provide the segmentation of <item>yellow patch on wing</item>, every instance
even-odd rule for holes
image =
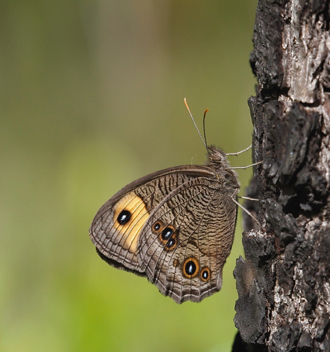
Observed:
[[[114,209],[114,218],[113,218],[116,230],[122,235],[121,246],[133,253],[137,251],[138,240],[141,230],[148,218],[149,214],[146,208],[145,204],[141,198],[137,196],[134,192],[131,192],[126,195],[115,204]],[[130,214],[130,218],[128,222],[122,225],[118,222],[118,218],[123,211],[128,211]]]

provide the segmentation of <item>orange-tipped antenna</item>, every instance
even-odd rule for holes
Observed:
[[[187,103],[186,98],[184,98],[184,102],[190,116],[193,122],[204,145],[208,152],[208,150],[207,145],[202,136],[200,132],[194,119],[189,107]],[[205,115],[208,110],[208,108],[204,113],[204,118],[205,120]],[[204,137],[205,135],[205,128],[204,129]],[[203,125],[205,126],[205,124]]]

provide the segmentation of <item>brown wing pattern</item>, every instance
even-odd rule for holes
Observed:
[[[194,178],[196,173],[204,174],[207,172],[203,168],[197,166],[194,172],[180,172],[175,168],[165,170],[149,175],[131,183],[115,195],[100,208],[93,220],[90,230],[90,236],[98,251],[103,255],[103,259],[109,258],[108,263],[115,266],[130,271],[143,272],[137,257],[137,248],[138,240],[142,229],[150,214],[166,195],[171,192],[176,188]],[[125,208],[132,214],[130,221],[122,226],[118,222],[118,217]]]
[[[166,196],[151,214],[143,229],[139,242],[138,251],[138,259],[149,280],[156,284],[162,293],[170,296],[178,303],[188,300],[199,301],[215,292],[220,290],[222,283],[222,268],[230,251],[233,239],[237,208],[230,198],[227,192],[220,188],[219,183],[215,182],[204,177],[200,177],[186,182]],[[172,245],[168,246],[162,235],[173,230]],[[185,267],[189,261],[194,263],[196,271],[189,275],[186,271]],[[207,279],[203,280],[202,275],[205,269],[209,275]],[[155,224],[161,225],[160,230],[155,231]],[[224,242],[224,237],[228,238]]]
[[[168,295],[179,303],[189,300],[199,301],[215,292],[220,290],[222,283],[222,269],[232,245],[236,219],[237,207],[230,197],[235,195],[236,189],[224,187],[211,169],[205,166],[183,166],[165,170],[149,175],[126,186],[102,206],[94,218],[90,230],[91,238],[102,258],[111,265],[148,277],[164,295]]]

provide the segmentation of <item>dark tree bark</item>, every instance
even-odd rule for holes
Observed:
[[[330,351],[330,190],[330,141],[330,69],[329,0],[259,0],[254,31],[254,48],[250,60],[253,71],[257,78],[256,96],[248,99],[254,128],[253,134],[254,162],[263,161],[255,170],[255,175],[248,190],[249,195],[259,199],[259,203],[251,202],[245,206],[257,216],[263,228],[258,228],[251,218],[246,218],[243,242],[246,259],[238,258],[235,270],[239,298],[236,304],[235,323],[239,331],[233,346],[234,351]]]

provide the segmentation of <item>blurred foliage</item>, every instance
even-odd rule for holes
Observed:
[[[88,235],[88,228],[98,208],[125,184],[147,173],[175,165],[204,162],[205,150],[183,104],[186,96],[197,123],[201,125],[203,111],[208,107],[207,126],[207,142],[220,146],[228,152],[242,150],[250,144],[252,131],[247,100],[253,93],[254,80],[248,62],[252,44],[253,25],[256,0],[156,1],[94,1],[82,0],[32,1],[5,0],[1,2],[0,23],[0,109],[1,113],[0,186],[0,224],[1,228],[0,267],[0,351],[34,351],[229,351],[236,330],[233,321],[236,296],[235,282],[232,276],[236,258],[242,254],[240,217],[238,223],[234,247],[225,267],[223,290],[199,304],[187,302],[180,306],[163,296],[146,280],[110,267],[98,258]],[[234,166],[251,164],[250,152],[233,160]],[[243,189],[251,174],[251,170],[239,173]]]

